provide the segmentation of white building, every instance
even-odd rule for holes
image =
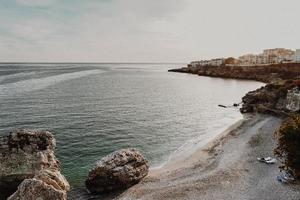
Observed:
[[[220,66],[225,63],[225,59],[224,58],[220,58],[218,59],[204,60],[198,61],[194,61],[190,63],[191,68],[192,67],[205,66]]]
[[[267,49],[263,51],[263,55],[267,58],[267,63],[270,64],[274,63],[274,64],[283,62],[284,61],[292,61],[294,57],[295,51],[294,51],[290,49],[280,48],[276,48],[274,49]]]
[[[217,59],[214,59],[210,60],[209,65],[216,66],[220,66],[225,63],[225,59],[221,58]]]
[[[300,62],[300,49],[297,49],[294,56],[294,61],[296,62]]]
[[[258,56],[257,56],[253,54],[245,54],[247,55],[240,56],[239,59],[241,65],[249,65],[256,64],[258,60]]]

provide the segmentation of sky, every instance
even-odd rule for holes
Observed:
[[[285,47],[293,49],[300,48],[300,0],[294,0],[146,0],[0,0],[0,62],[173,62],[185,63],[194,60],[222,57],[237,56],[248,53],[258,53],[267,48]]]

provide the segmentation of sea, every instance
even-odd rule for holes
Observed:
[[[56,156],[61,161],[62,172],[66,177],[73,190],[84,187],[84,182],[89,171],[98,159],[119,149],[133,147],[139,149],[150,162],[151,168],[157,168],[162,167],[173,159],[182,158],[189,155],[198,148],[206,144],[230,126],[242,118],[238,108],[232,107],[233,103],[240,103],[243,96],[249,91],[261,87],[263,83],[252,81],[238,80],[204,77],[188,74],[168,72],[169,69],[182,67],[186,64],[116,63],[0,63],[0,135],[4,135],[15,129],[32,129],[47,130],[53,133],[57,141]],[[219,103],[230,107],[228,108],[218,107]]]

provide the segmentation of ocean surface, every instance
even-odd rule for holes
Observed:
[[[73,189],[83,187],[88,171],[98,159],[120,148],[135,147],[141,150],[151,163],[151,167],[160,167],[170,160],[186,156],[200,146],[206,143],[237,121],[243,117],[236,108],[219,108],[218,104],[230,105],[241,102],[242,95],[263,85],[257,82],[204,77],[193,75],[167,72],[168,69],[182,67],[183,64],[27,64],[4,64],[0,65],[0,135],[8,134],[12,130],[19,128],[24,128],[48,130],[54,134],[57,141],[57,149],[56,154],[62,165],[62,172],[67,178]]]

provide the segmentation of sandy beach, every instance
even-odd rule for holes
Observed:
[[[128,200],[135,199],[147,200],[158,199],[199,199],[204,200],[219,199],[226,200],[249,199],[280,200],[278,199],[295,200],[300,200],[300,187],[296,185],[288,185],[280,183],[276,180],[276,176],[280,173],[279,166],[279,162],[273,165],[267,165],[257,161],[257,157],[266,156],[273,156],[273,149],[275,145],[274,132],[280,125],[281,119],[269,116],[257,115],[253,116],[245,116],[244,120],[234,125],[229,129],[223,133],[216,139],[187,158],[183,160],[179,160],[175,162],[171,162],[160,169],[151,170],[150,174],[142,182],[119,195],[116,199]]]

